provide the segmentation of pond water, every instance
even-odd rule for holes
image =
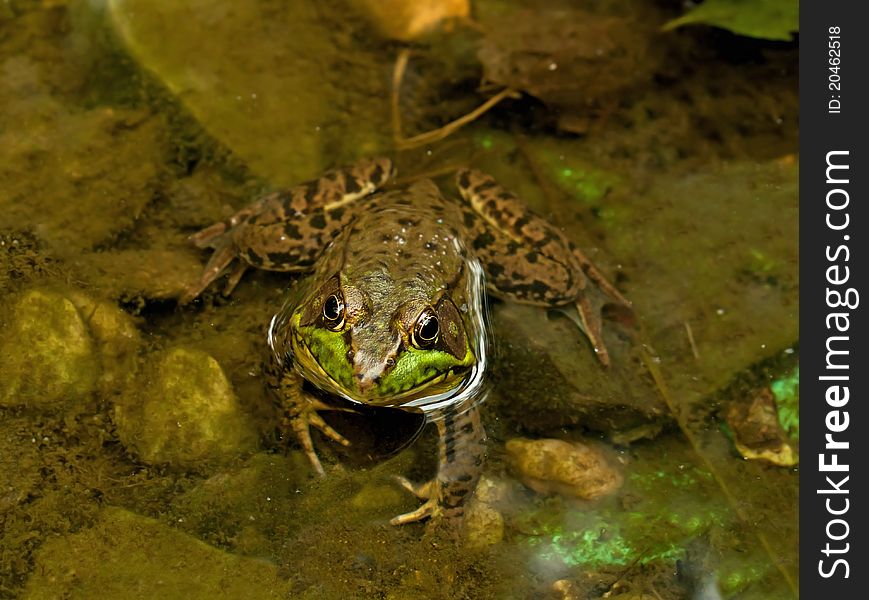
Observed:
[[[366,0],[191,0],[48,0],[0,4],[0,495],[0,598],[620,598],[624,600],[798,597],[798,114],[796,42],[758,40],[703,25],[661,30],[683,11],[682,2],[613,0],[373,2]],[[603,337],[613,364],[601,366],[571,307],[554,310],[490,298],[487,335],[494,341],[485,374],[489,396],[480,408],[489,453],[460,537],[426,522],[392,526],[389,519],[420,507],[395,477],[422,483],[437,471],[437,428],[419,430],[419,417],[385,409],[334,421],[353,442],[345,449],[316,432],[313,439],[327,476],[318,478],[266,390],[267,328],[296,275],[249,269],[228,297],[220,278],[188,305],[176,301],[198,279],[209,254],[187,238],[267,193],[371,156],[389,156],[397,167],[395,189],[431,177],[447,198],[458,198],[452,173],[467,166],[485,171],[564,232],[632,303],[633,318],[605,309]]]

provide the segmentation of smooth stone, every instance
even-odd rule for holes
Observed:
[[[463,534],[469,547],[480,549],[499,543],[503,540],[505,527],[504,519],[500,511],[489,503],[474,498],[469,503],[464,515],[463,528]]]
[[[113,303],[94,299],[83,293],[73,290],[68,293],[69,299],[76,307],[85,320],[98,352],[101,366],[98,382],[99,391],[104,395],[121,392],[125,386],[135,374],[138,366],[138,355],[141,344],[141,336],[133,318]]]
[[[115,404],[114,417],[118,435],[124,445],[146,463],[184,466],[224,461],[252,451],[256,448],[257,438],[251,418],[243,411],[240,403],[222,369],[216,360],[202,351],[185,348],[175,348],[170,350],[158,352],[149,357],[141,375],[131,386],[129,393]]]
[[[118,600],[148,598],[210,599],[215,598],[287,598],[291,592],[291,582],[279,576],[277,566],[269,562],[230,554],[151,519],[117,508],[110,507],[103,510],[94,526],[68,536],[48,539],[34,555],[35,567],[22,597],[29,600],[64,598],[70,599],[111,598]]]
[[[601,451],[589,445],[555,439],[532,440],[520,438],[515,438],[508,441],[505,447],[512,465],[520,480],[533,490],[541,494],[555,493],[590,500],[610,494],[619,488],[623,481],[621,473],[613,467]]]
[[[69,405],[88,397],[96,388],[99,371],[99,361],[94,343],[87,326],[73,303],[61,294],[47,290],[32,290],[25,293],[15,301],[3,328],[3,336],[0,347],[0,406],[33,406],[41,408]]]

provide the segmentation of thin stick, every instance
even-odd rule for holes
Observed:
[[[515,97],[517,94],[516,90],[510,88],[506,88],[469,113],[460,117],[437,129],[430,131],[408,138],[404,138],[396,140],[396,146],[400,149],[408,149],[436,142],[445,138],[457,130],[480,117],[504,99],[508,97]]]
[[[395,63],[393,72],[391,96],[391,120],[393,135],[396,145],[403,137],[399,108],[399,91],[410,56],[410,50],[405,48],[400,51]]]
[[[687,335],[692,352],[695,360],[699,360],[699,353],[696,345],[691,327],[689,323],[685,320],[684,325]]]
[[[408,138],[403,137],[399,105],[401,84],[409,61],[410,50],[405,48],[400,51],[393,70],[392,87],[390,98],[391,122],[395,144],[398,149],[405,150],[439,141],[465,125],[477,119],[504,99],[508,97],[518,97],[518,92],[511,88],[506,88],[469,113],[458,118],[437,129]]]

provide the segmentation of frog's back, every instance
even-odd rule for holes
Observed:
[[[342,275],[350,280],[368,275],[382,274],[395,283],[404,286],[420,286],[432,292],[454,283],[460,275],[466,255],[460,232],[460,209],[453,203],[443,198],[434,183],[429,180],[422,180],[405,189],[392,191],[381,194],[361,210],[360,214],[336,240],[335,247],[342,250]]]

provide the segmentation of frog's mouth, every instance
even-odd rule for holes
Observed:
[[[308,338],[303,337],[299,330],[294,330],[291,343],[294,364],[304,378],[324,391],[335,394],[354,402],[375,406],[396,407],[422,398],[446,394],[461,386],[477,361],[469,347],[464,360],[460,361],[445,353],[405,350],[394,366],[364,394],[358,389],[352,367],[347,360],[335,361],[336,355],[334,340],[332,344],[323,344],[320,338],[325,332],[306,331]],[[331,372],[323,366],[324,361],[332,366]],[[425,365],[420,364],[424,357]]]

